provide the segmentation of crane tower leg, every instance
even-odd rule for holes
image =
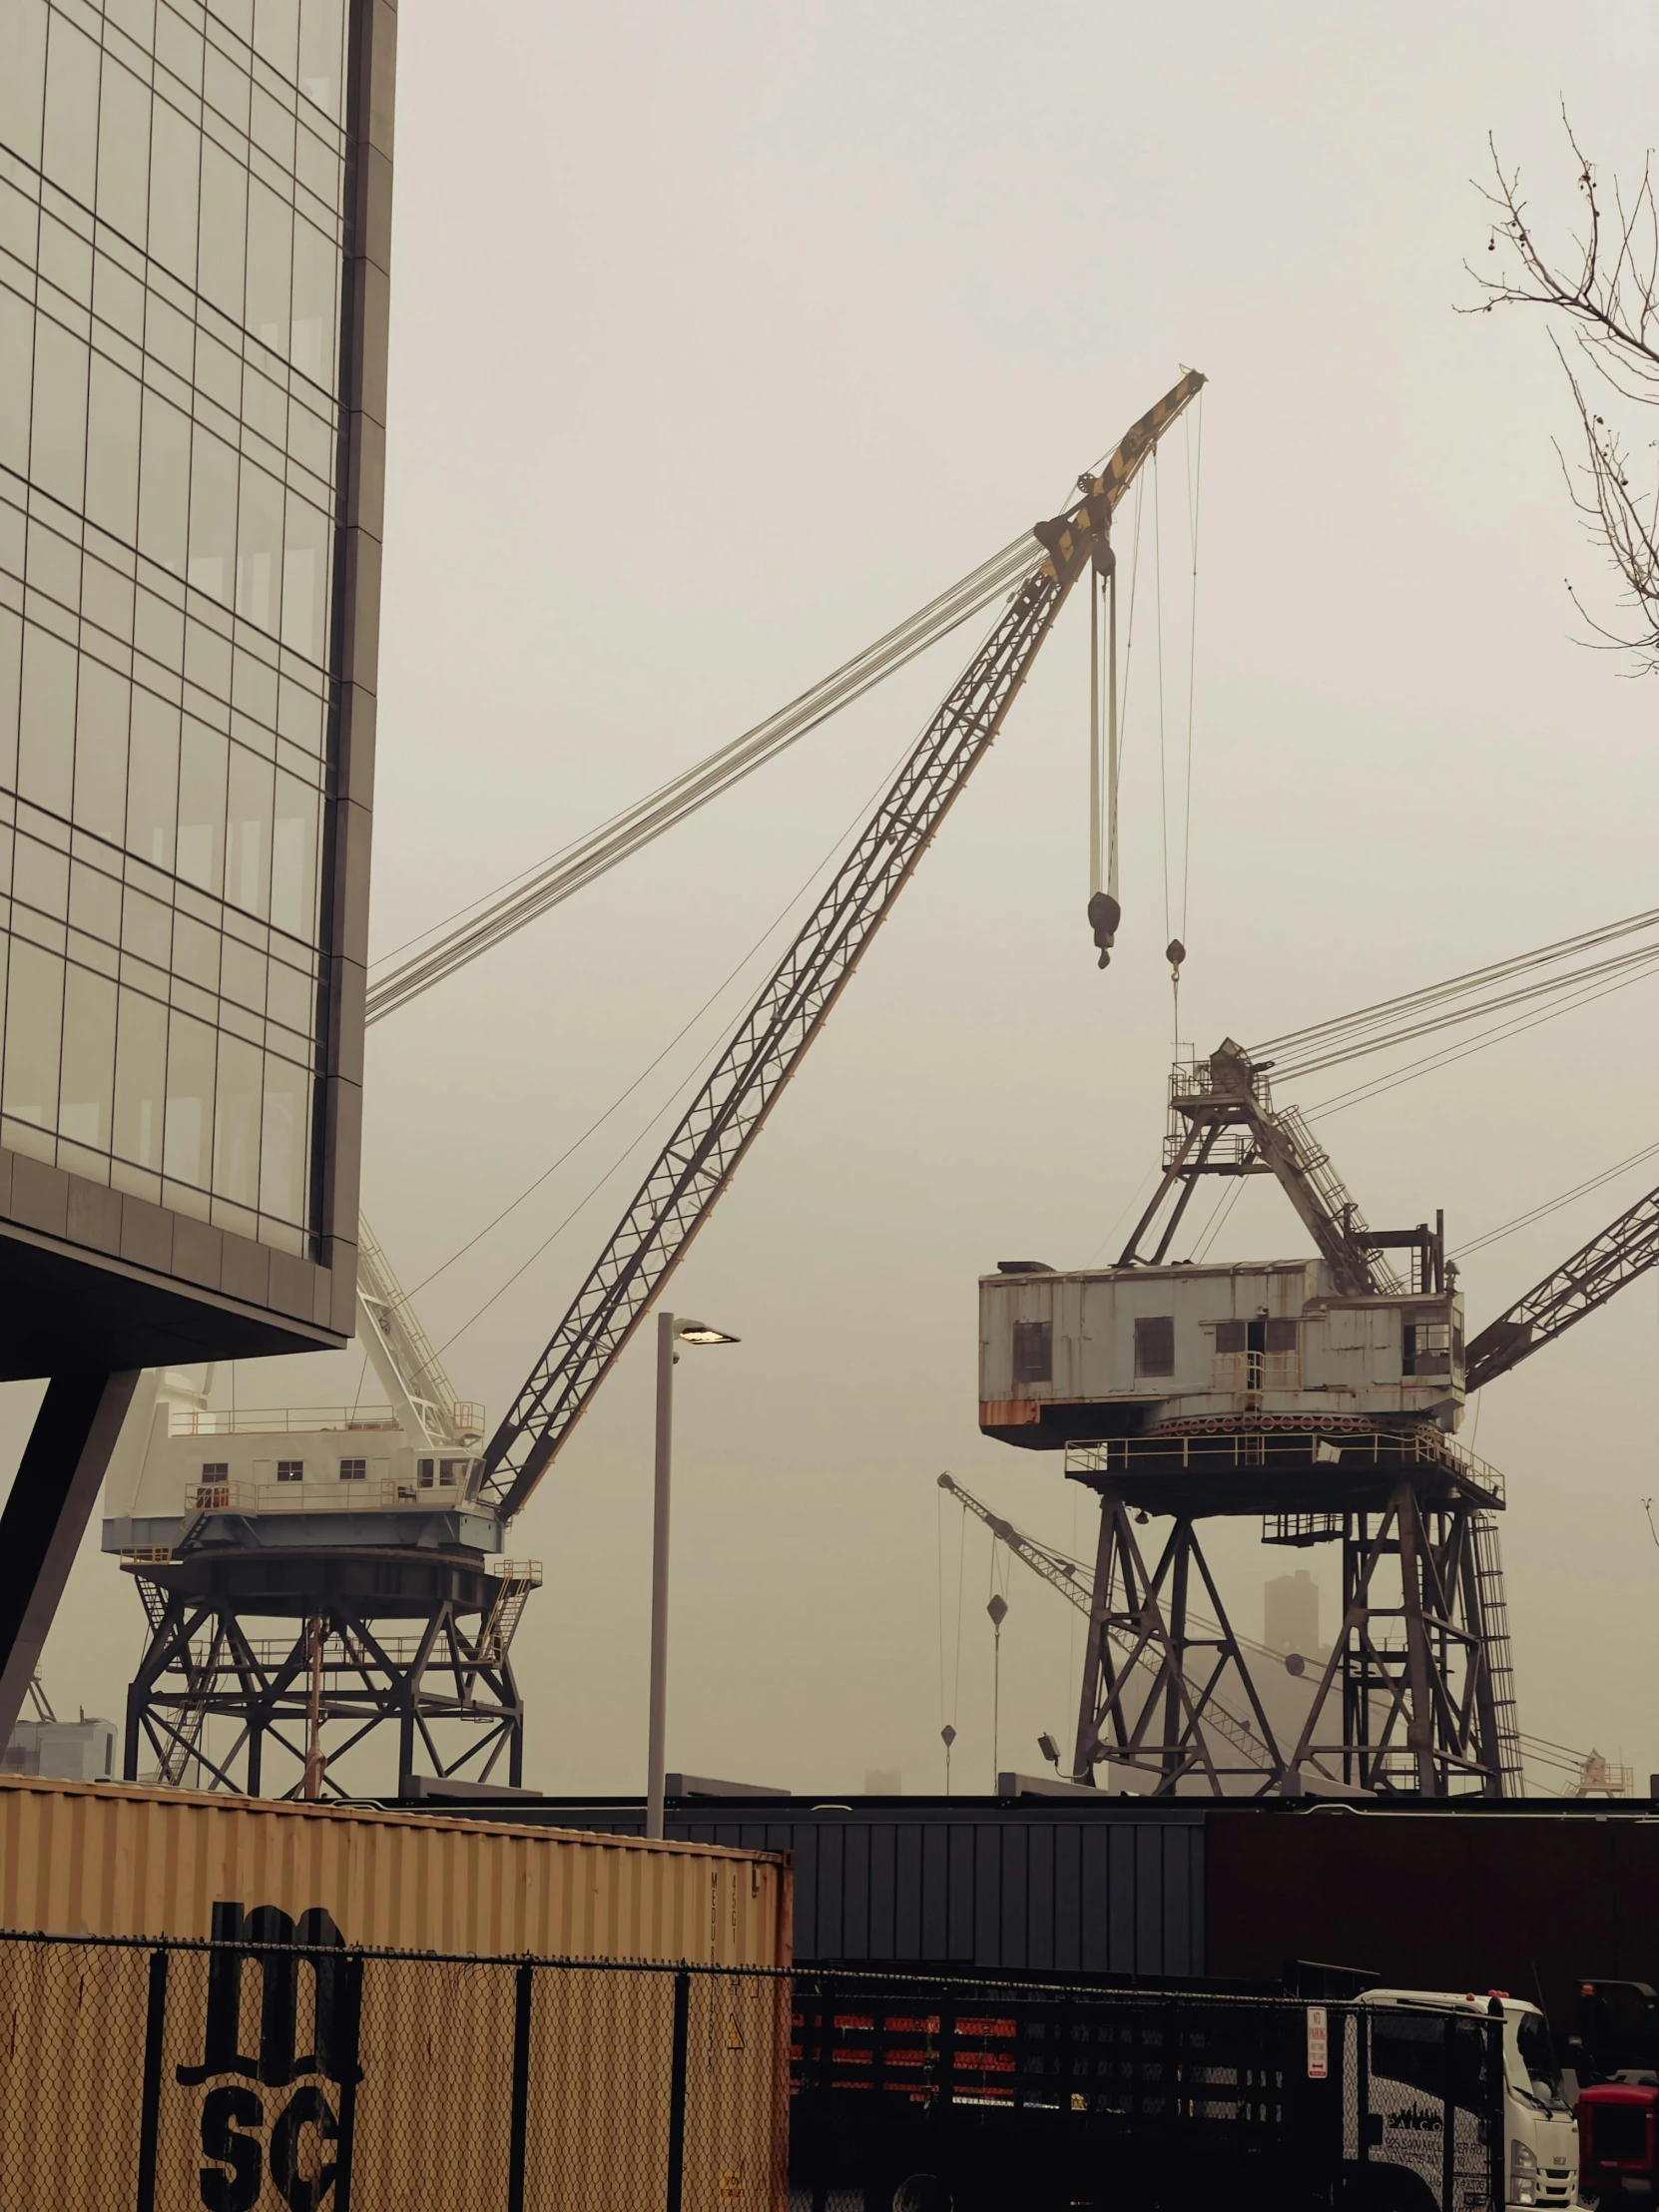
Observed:
[[[1106,1760],[1147,1777],[1154,1795],[1174,1795],[1187,1780],[1220,1797],[1230,1781],[1242,1794],[1261,1794],[1276,1785],[1284,1770],[1275,1735],[1227,1615],[1192,1517],[1176,1516],[1154,1567],[1147,1567],[1128,1503],[1109,1485],[1101,1493],[1101,1526],[1080,1695],[1074,1773],[1077,1780],[1091,1783],[1095,1766]],[[1198,1618],[1189,1605],[1195,1573],[1212,1618]]]

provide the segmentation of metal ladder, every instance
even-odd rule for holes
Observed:
[[[156,1778],[159,1787],[181,1788],[192,1761],[197,1757],[205,1724],[207,1694],[216,1672],[222,1631],[216,1631],[206,1662],[199,1667],[187,1651],[185,1668],[187,1703],[179,1715],[177,1730],[161,1757]],[[159,1632],[167,1609],[167,1593],[140,1573],[134,1576],[149,1620],[152,1638]]]
[[[498,1666],[503,1664],[531,1591],[540,1586],[543,1572],[539,1561],[503,1562],[499,1574],[500,1588],[489,1613],[482,1623],[474,1645],[474,1659],[477,1664]]]
[[[1364,1237],[1368,1224],[1327,1152],[1316,1139],[1300,1108],[1292,1106],[1274,1109],[1268,1117],[1290,1144],[1297,1172],[1315,1194],[1328,1219],[1351,1237]],[[1407,1287],[1375,1251],[1368,1256],[1370,1272],[1380,1294],[1402,1295]]]
[[[1475,1579],[1480,1601],[1485,1642],[1485,1658],[1491,1683],[1496,1726],[1501,1796],[1513,1798],[1524,1796],[1524,1780],[1515,1691],[1511,1643],[1497,1523],[1494,1514],[1482,1511],[1472,1515],[1471,1528]]]

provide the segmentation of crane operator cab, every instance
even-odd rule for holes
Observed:
[[[997,1439],[1036,1448],[1060,1448],[1073,1439],[1284,1426],[1333,1429],[1427,1424],[1448,1435],[1460,1424],[1464,1390],[1463,1303],[1457,1290],[1342,1296],[1326,1260],[1308,1259],[1212,1266],[1130,1267],[1061,1272],[1035,1262],[1004,1262],[980,1283],[980,1426]]]

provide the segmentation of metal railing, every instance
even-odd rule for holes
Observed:
[[[1069,1441],[1065,1447],[1065,1472],[1082,1476],[1156,1471],[1160,1466],[1207,1469],[1262,1466],[1269,1451],[1279,1461],[1304,1459],[1314,1465],[1350,1468],[1368,1462],[1376,1466],[1426,1465],[1446,1471],[1500,1505],[1506,1500],[1502,1473],[1437,1430],[1423,1426],[1407,1429],[1305,1428],[1290,1415],[1278,1426],[1271,1415],[1248,1427],[1211,1427],[1200,1421],[1184,1422],[1178,1430],[1151,1431],[1125,1437]]]
[[[260,1515],[337,1513],[404,1510],[456,1511],[465,1501],[465,1491],[455,1484],[421,1487],[415,1479],[384,1476],[345,1478],[326,1472],[302,1480],[262,1482],[240,1476],[193,1482],[185,1490],[185,1512],[233,1512]]]
[[[1301,1359],[1298,1353],[1270,1353],[1248,1351],[1240,1353],[1219,1353],[1212,1356],[1210,1388],[1215,1393],[1259,1393],[1265,1391],[1298,1391],[1301,1387]]]
[[[175,1405],[171,1410],[169,1433],[173,1437],[352,1431],[397,1431],[399,1424],[391,1406],[371,1404],[346,1407],[301,1407],[214,1410]]]

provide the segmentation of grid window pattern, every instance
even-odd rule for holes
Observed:
[[[0,942],[4,952],[0,1143],[294,1253],[310,1249],[314,1081],[321,1062],[321,896],[332,574],[339,437],[345,0],[0,0]]]

